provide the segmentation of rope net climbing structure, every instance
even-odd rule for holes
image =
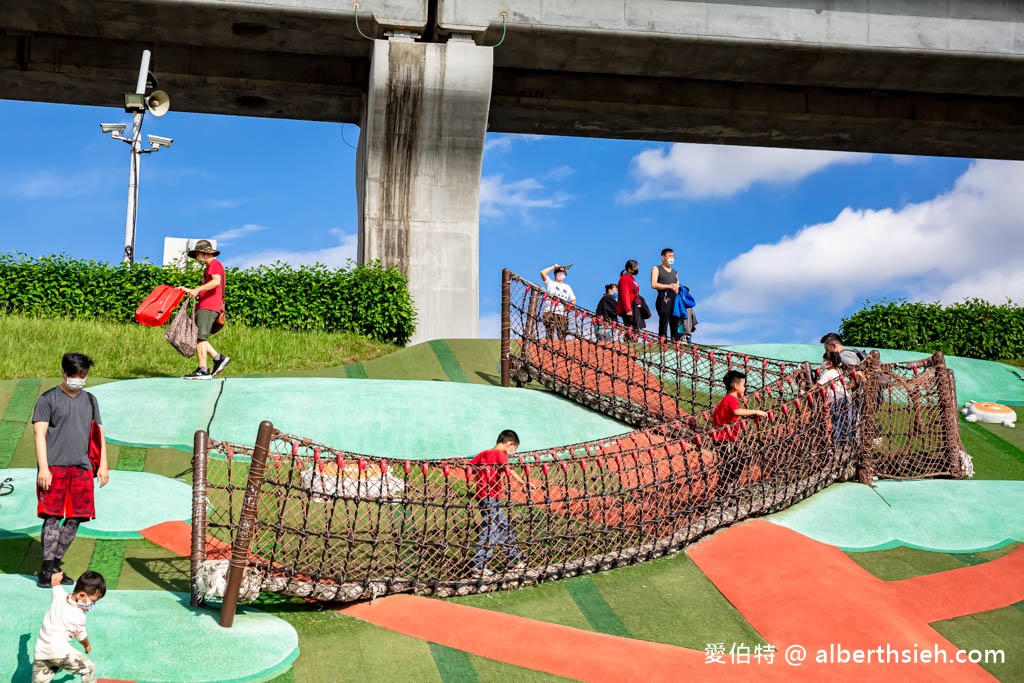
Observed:
[[[262,425],[254,447],[222,442],[197,432],[193,521],[193,599],[202,600],[194,582],[204,563],[229,561],[225,609],[231,609],[243,576],[264,591],[325,601],[348,601],[401,592],[450,596],[504,589],[621,566],[671,553],[714,530],[747,517],[781,510],[839,480],[963,476],[953,377],[940,353],[912,364],[882,364],[874,352],[853,375],[819,386],[810,366],[663,341],[646,334],[628,336],[622,327],[562,302],[565,320],[551,320],[551,302],[541,288],[505,271],[503,291],[502,377],[523,386],[535,383],[635,427],[624,436],[514,454],[507,466],[471,467],[468,455],[434,461],[388,460],[339,449]],[[769,413],[719,428],[711,422],[712,408],[725,394],[720,378],[731,368],[747,373],[748,392],[742,405]],[[479,490],[496,491],[496,501],[476,497]]]

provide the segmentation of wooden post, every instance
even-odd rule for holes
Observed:
[[[203,598],[198,592],[197,577],[200,566],[206,558],[206,540],[208,500],[207,489],[208,484],[207,471],[208,433],[202,430],[195,432],[192,464],[193,474],[192,529],[190,564],[191,595],[190,603],[194,608],[202,604]]]
[[[873,350],[857,368],[865,373],[865,380],[858,389],[861,411],[853,416],[860,440],[858,457],[856,465],[859,481],[870,486],[876,474],[876,462],[874,440],[876,436],[876,424],[875,419],[878,407],[881,367],[879,353]]]
[[[524,329],[521,347],[521,360],[524,364],[529,363],[528,352],[529,346],[535,338],[539,304],[539,293],[538,289],[528,283],[525,283],[530,289],[529,303],[524,324]]]
[[[963,464],[961,458],[963,447],[960,436],[959,415],[959,407],[956,394],[955,379],[952,371],[946,366],[943,352],[935,352],[932,357],[932,366],[936,376],[937,387],[939,392],[939,403],[941,426],[944,439],[944,447],[951,475],[957,479],[963,479]]]
[[[242,580],[247,565],[263,482],[265,477],[266,461],[274,428],[271,422],[263,421],[260,425],[251,461],[248,482],[236,533],[232,545],[232,551],[228,575],[219,624],[223,627],[230,627],[233,623]]]
[[[501,346],[500,351],[501,385],[506,388],[510,386],[511,365],[510,322],[511,271],[506,267],[502,272],[501,319]]]

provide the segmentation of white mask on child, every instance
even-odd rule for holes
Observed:
[[[566,277],[565,273],[559,273],[555,275],[555,277],[556,281],[560,282],[564,281]]]
[[[88,380],[84,378],[69,377],[64,380],[66,384],[69,389],[78,391],[84,389]]]

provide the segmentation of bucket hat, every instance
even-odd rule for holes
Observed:
[[[197,253],[201,252],[211,254],[215,257],[222,253],[218,250],[214,249],[210,241],[203,239],[197,241],[193,249],[188,251],[188,256],[191,258],[196,258]]]

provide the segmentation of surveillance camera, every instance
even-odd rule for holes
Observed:
[[[149,144],[158,147],[164,147],[169,148],[173,141],[173,139],[165,137],[153,135],[147,135],[147,137]]]
[[[101,124],[101,129],[102,133],[107,134],[119,134],[124,132],[126,128],[126,124]]]

